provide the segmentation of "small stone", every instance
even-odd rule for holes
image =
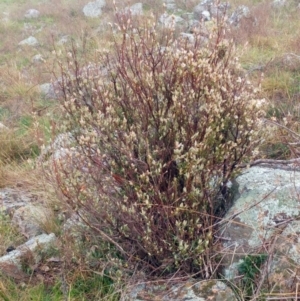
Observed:
[[[40,14],[40,12],[38,10],[34,9],[31,9],[27,10],[24,16],[25,18],[29,19],[38,18]]]
[[[238,26],[239,22],[244,18],[248,17],[250,13],[250,9],[247,6],[241,5],[234,11],[229,19],[229,22],[231,25]]]
[[[164,14],[160,16],[159,20],[164,26],[169,27],[175,26],[176,24],[184,21],[184,19],[178,16],[174,15],[170,15],[166,13],[164,13]]]
[[[20,42],[19,43],[20,46],[26,45],[31,46],[38,46],[39,44],[39,43],[35,37],[32,36],[28,37],[29,38],[23,40]]]
[[[176,8],[176,4],[174,0],[165,0],[165,6],[167,10],[175,10]]]
[[[125,9],[121,11],[121,13],[128,14],[130,13],[132,16],[137,15],[143,15],[143,4],[141,3],[137,3],[129,7],[126,7]]]
[[[8,253],[15,250],[15,247],[13,246],[9,246],[6,250],[7,254]]]
[[[209,11],[211,6],[213,2],[213,0],[204,0],[198,4],[193,10],[194,16],[195,19],[198,20],[202,18],[202,13],[205,11]]]
[[[182,38],[187,39],[190,43],[194,43],[195,39],[194,35],[190,33],[181,33],[180,35]]]
[[[45,61],[42,55],[41,54],[37,54],[32,57],[32,62],[34,63],[38,63],[45,62]]]
[[[102,9],[106,4],[105,0],[95,0],[97,1],[87,3],[84,7],[83,10],[83,12],[86,17],[95,18],[101,15],[102,13]]]
[[[69,37],[70,36],[66,35],[62,37],[61,37],[59,41],[57,43],[58,45],[62,45],[67,43],[69,41]]]
[[[54,86],[52,83],[46,83],[39,85],[39,92],[44,95],[45,98],[48,99],[56,99],[57,97]]]
[[[210,13],[209,11],[203,11],[202,14],[202,20],[205,21],[210,21],[211,18]]]

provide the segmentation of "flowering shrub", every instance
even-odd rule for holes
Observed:
[[[193,42],[176,37],[176,32],[171,28],[160,28],[149,19],[146,24],[137,22],[133,23],[130,16],[119,16],[118,30],[113,34],[114,40],[110,50],[98,51],[97,64],[81,65],[75,47],[68,53],[66,64],[58,57],[62,73],[61,87],[63,96],[62,103],[65,113],[65,129],[73,133],[77,147],[70,156],[71,164],[56,163],[56,177],[68,204],[79,213],[88,225],[101,236],[101,240],[115,246],[121,257],[132,263],[137,263],[153,274],[168,274],[179,270],[187,273],[203,271],[209,264],[208,252],[212,247],[216,214],[222,205],[218,202],[237,165],[250,154],[251,149],[257,141],[256,131],[261,113],[255,90],[243,75],[232,45],[224,37],[224,27],[220,24],[213,29],[208,40],[195,33]],[[207,267],[206,276],[211,272]]]

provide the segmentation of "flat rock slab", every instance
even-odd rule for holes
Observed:
[[[279,223],[283,223],[300,215],[300,172],[289,171],[285,170],[259,167],[252,167],[237,178],[238,188],[233,205],[224,217],[230,221],[226,224],[224,235],[226,238],[225,246],[234,248],[238,247],[237,251],[241,251],[247,253],[259,246],[267,239],[271,237]]]
[[[178,284],[174,285],[167,282],[158,284],[140,284],[133,288],[131,294],[124,300],[131,301],[146,301],[150,300],[155,301],[226,301],[235,301],[237,300],[232,290],[228,287],[223,282],[216,280],[205,280],[203,281],[188,281]]]
[[[42,203],[43,202],[39,199],[37,195],[29,193],[28,192],[17,189],[11,188],[4,188],[0,190],[0,212],[4,213],[5,214],[13,215],[14,211],[23,206],[30,204]]]
[[[20,42],[19,43],[20,46],[28,45],[29,46],[38,46],[39,44],[38,40],[35,37],[31,36],[29,37],[26,39],[25,39]]]
[[[259,254],[263,254],[267,255],[267,260],[261,270],[265,269],[265,285],[271,287],[274,293],[282,293],[293,294],[296,290],[294,281],[298,276],[298,268],[300,260],[300,241],[299,237],[300,229],[300,172],[262,167],[251,167],[236,178],[237,186],[233,205],[226,214],[218,236],[222,236],[222,247],[224,275],[228,280],[241,279],[238,270],[239,263],[242,263],[246,255]],[[260,275],[257,275],[257,282],[259,282]]]
[[[40,262],[42,256],[46,254],[49,249],[53,247],[56,241],[56,235],[52,233],[50,234],[43,234],[33,238],[29,240],[25,243],[16,248],[18,249],[9,252],[7,255],[0,257],[0,271],[4,274],[13,278],[17,280],[22,280],[26,275],[23,270],[25,264],[28,266],[33,266]]]

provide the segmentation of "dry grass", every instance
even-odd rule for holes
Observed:
[[[269,103],[268,118],[274,118],[277,122],[293,129],[297,132],[299,127],[299,99],[300,49],[298,36],[299,30],[299,9],[296,8],[297,4],[291,1],[289,5],[280,9],[276,9],[272,8],[271,1],[231,1],[234,8],[241,4],[247,5],[250,9],[250,17],[244,19],[240,26],[232,31],[233,37],[237,44],[243,51],[241,62],[248,72],[252,79],[256,79],[260,74],[264,73],[264,79],[262,82],[262,93]],[[265,144],[262,148],[261,156],[267,156],[271,153],[273,157],[282,158],[294,157],[298,152],[285,145],[289,142],[296,142],[289,132],[282,129],[275,128],[272,136],[268,137]]]
[[[17,228],[11,224],[11,221],[9,216],[2,212],[0,214],[0,256],[6,255],[7,254],[6,249],[11,246],[17,247],[20,243],[21,244],[25,241],[24,237],[20,234]]]

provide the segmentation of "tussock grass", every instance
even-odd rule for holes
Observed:
[[[32,156],[37,156],[37,150],[35,146],[31,140],[27,137],[23,137],[19,135],[13,130],[2,130],[0,133],[0,146],[1,144],[0,153],[0,160],[4,163],[8,163],[14,161],[18,161],[26,159]]]

